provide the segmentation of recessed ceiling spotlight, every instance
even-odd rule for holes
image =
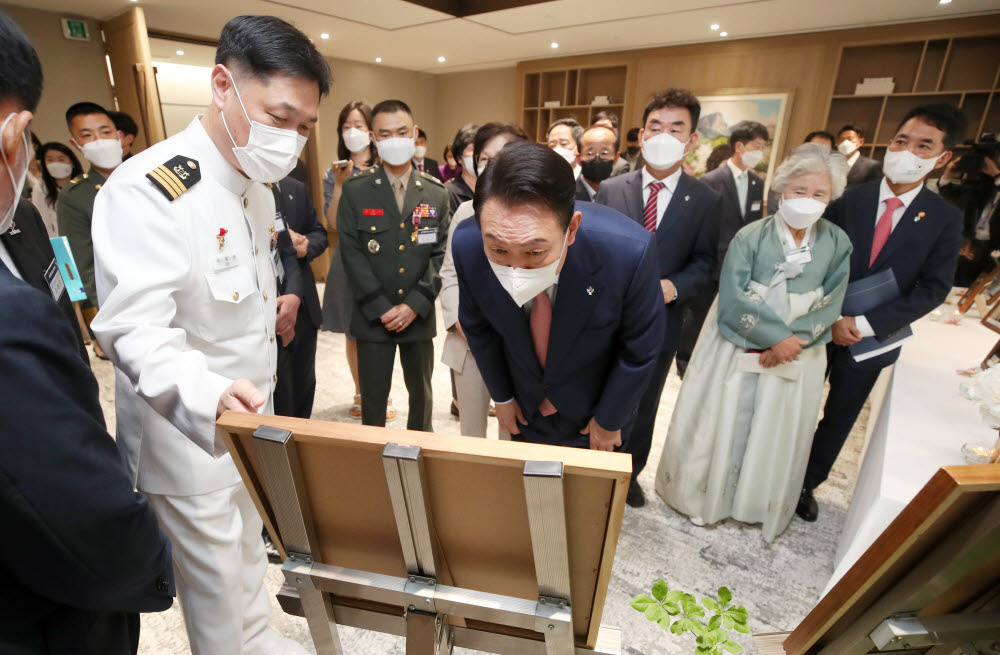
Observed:
[[[444,63],[446,60],[447,59],[443,56],[439,56],[436,60],[440,63]]]
[[[325,39],[329,39],[330,36],[329,33],[323,32],[325,33],[321,33],[321,38],[325,40]]]
[[[952,1],[950,0],[939,0],[939,4],[948,4]]]
[[[559,45],[557,42],[553,42],[550,44],[551,48],[555,49],[559,47]]]
[[[376,63],[380,63],[382,62],[382,58],[380,57],[376,57],[375,60]]]
[[[182,56],[185,54],[183,50],[177,50],[176,53],[177,55]]]
[[[723,31],[720,33],[720,37],[724,37],[728,36],[728,32],[727,31]]]
[[[711,25],[710,24],[710,29],[714,31],[720,29],[720,25],[716,23]]]

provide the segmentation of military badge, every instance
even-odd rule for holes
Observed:
[[[224,228],[220,228],[218,235],[215,236],[218,242],[218,246],[220,251],[224,248],[225,244],[225,238],[229,231]]]
[[[169,201],[173,201],[201,180],[201,173],[198,169],[197,162],[182,156],[176,156],[150,171],[145,176]]]
[[[375,239],[371,239],[367,245],[368,249],[371,254],[376,254],[380,249],[380,245]]]

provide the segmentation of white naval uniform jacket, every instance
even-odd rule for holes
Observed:
[[[276,277],[270,253],[275,214],[274,196],[265,185],[250,181],[225,160],[204,129],[198,117],[184,131],[130,158],[116,169],[96,196],[92,227],[99,312],[91,327],[116,367],[117,440],[126,465],[141,492],[169,495],[196,495],[218,490],[241,481],[237,470],[214,426],[220,394],[237,378],[249,378],[268,400],[260,411],[271,414],[277,355],[275,339]],[[201,171],[201,180],[171,202],[145,175],[179,154],[193,161]],[[219,229],[227,230],[220,250]]]

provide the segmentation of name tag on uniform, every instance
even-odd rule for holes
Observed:
[[[276,212],[275,219],[275,228],[276,232],[282,232],[286,230],[286,228],[281,212]]]
[[[271,251],[272,259],[272,263],[275,275],[279,283],[283,283],[283,280],[285,272],[281,259],[279,250],[276,248],[272,248]]]
[[[437,228],[426,228],[417,231],[417,241],[418,245],[424,245],[435,244],[437,241]]]
[[[812,261],[811,253],[811,249],[808,245],[791,251],[790,250],[786,257],[787,262],[795,264],[805,264]]]
[[[754,201],[751,205],[750,210],[753,211],[757,211],[761,210],[761,205],[762,207],[761,201]]]
[[[215,259],[213,267],[214,272],[218,272],[232,268],[238,264],[238,257],[234,254],[219,254]]]
[[[55,259],[53,259],[46,270],[44,276],[49,288],[54,301],[58,302],[65,291],[65,284],[60,272],[59,268]]]

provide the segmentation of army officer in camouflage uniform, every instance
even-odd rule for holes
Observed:
[[[409,106],[399,100],[385,100],[372,110],[372,137],[383,165],[345,181],[337,213],[337,222],[345,268],[355,303],[350,329],[357,338],[363,424],[383,427],[397,345],[409,396],[408,429],[432,431],[432,400],[431,377],[434,358],[432,340],[436,331],[434,304],[441,286],[439,271],[444,256],[450,216],[447,192],[438,180],[411,167],[416,129]]]

